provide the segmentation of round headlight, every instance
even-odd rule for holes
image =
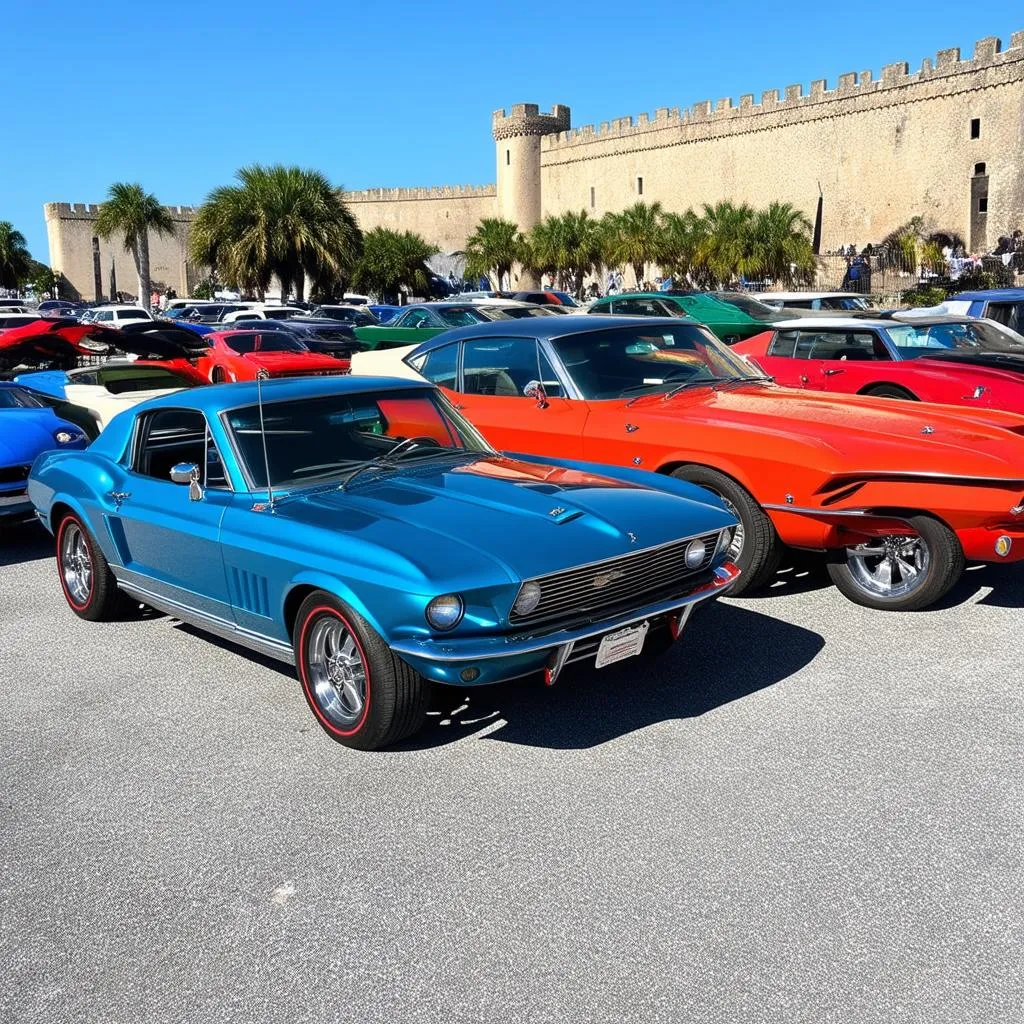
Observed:
[[[79,442],[84,439],[84,435],[80,432],[73,432],[65,430],[57,430],[54,435],[56,442],[61,445],[66,445]]]
[[[700,540],[694,540],[689,543],[686,548],[684,554],[684,560],[687,567],[692,570],[699,568],[704,560],[706,553],[706,547],[704,541]]]
[[[525,617],[530,615],[539,605],[542,594],[540,584],[530,581],[522,584],[521,588],[513,605],[513,610],[518,616]]]
[[[456,594],[448,594],[437,597],[430,601],[425,610],[426,619],[432,628],[442,631],[450,630],[458,624],[462,617],[464,609],[462,598]]]

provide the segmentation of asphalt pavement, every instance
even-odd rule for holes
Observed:
[[[340,747],[319,730],[290,671],[156,615],[114,625],[85,624],[65,607],[45,535],[5,529],[0,545],[0,780],[0,1021],[7,1022],[510,1022],[1017,1022],[1024,1019],[1022,633],[1024,567],[975,568],[937,611],[893,616],[846,603],[817,571],[790,570],[762,597],[721,602],[696,617],[679,646],[656,665],[627,662],[597,672],[573,669],[550,691],[537,681],[438,694],[427,730],[399,749],[369,754]]]

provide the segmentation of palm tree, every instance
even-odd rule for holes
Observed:
[[[608,213],[602,220],[603,250],[603,263],[612,266],[630,265],[634,272],[637,288],[641,286],[646,265],[656,261],[661,250],[663,236],[661,203],[650,204],[639,202],[618,213]]]
[[[151,294],[149,240],[150,230],[159,235],[174,233],[174,225],[167,211],[152,194],[147,193],[139,183],[116,182],[109,187],[107,200],[101,205],[96,221],[96,232],[108,241],[114,234],[122,236],[125,250],[133,255],[138,279],[138,302],[148,308]]]
[[[808,217],[788,203],[772,202],[767,208],[756,213],[752,225],[751,271],[757,275],[791,286],[796,278],[806,278],[816,265],[811,240],[812,225]]]
[[[193,221],[188,242],[193,262],[212,267],[224,281],[246,292],[263,296],[275,275],[280,280],[283,299],[293,288],[297,299],[303,299],[306,274],[319,281],[352,273],[362,251],[362,235],[338,188],[333,187],[322,173],[295,167],[251,165],[236,172],[237,184],[213,189]]]
[[[514,264],[521,262],[530,262],[526,240],[514,223],[496,218],[483,218],[467,241],[465,249],[467,274],[474,277],[494,275],[495,290],[501,291],[503,279],[510,275]]]
[[[539,274],[548,273],[556,275],[560,286],[576,293],[580,291],[584,277],[595,269],[601,258],[601,240],[598,222],[592,219],[584,209],[578,213],[568,212],[559,216],[549,216],[531,230],[528,240],[528,259],[532,269]]]
[[[703,237],[696,249],[696,261],[708,283],[713,285],[727,286],[738,278],[758,273],[753,248],[755,212],[746,204],[736,205],[726,200],[713,205],[705,204],[703,208]]]
[[[667,213],[663,216],[661,242],[656,260],[663,270],[680,282],[688,279],[699,286],[705,286],[711,284],[699,257],[706,240],[707,223],[690,209],[683,214]]]
[[[19,288],[31,272],[33,262],[29,253],[25,237],[9,222],[0,220],[0,287],[11,289]]]
[[[426,261],[438,251],[417,234],[410,232],[398,232],[378,227],[364,235],[362,256],[354,271],[353,282],[356,288],[373,295],[392,298],[403,285],[414,294],[425,295],[429,292],[430,276]]]

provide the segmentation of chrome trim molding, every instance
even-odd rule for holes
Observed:
[[[812,516],[868,518],[885,519],[904,521],[907,517],[891,513],[882,513],[863,510],[836,510],[829,508],[811,508],[773,504],[765,504],[761,507],[766,510],[792,513]]]
[[[119,588],[137,600],[199,629],[290,665],[295,665],[294,650],[288,645],[269,637],[247,630],[219,617],[202,612],[171,599],[156,594],[142,587],[118,579]]]

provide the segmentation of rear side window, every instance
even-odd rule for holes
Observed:
[[[459,347],[457,343],[444,346],[428,353],[422,363],[418,368],[420,373],[434,384],[453,390],[457,390],[458,351]]]
[[[1019,332],[1024,324],[1024,319],[1021,315],[1021,304],[1015,303],[989,303],[985,312],[985,316],[996,321],[1001,324]]]
[[[797,332],[793,331],[780,331],[775,334],[768,351],[768,355],[773,356],[791,358],[795,356],[795,348],[797,340]]]

